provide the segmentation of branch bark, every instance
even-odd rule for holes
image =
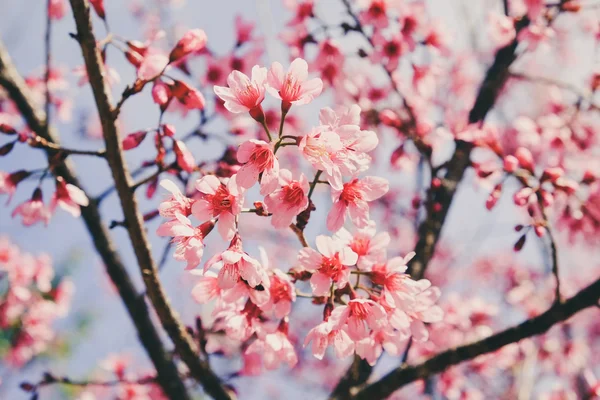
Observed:
[[[403,386],[414,381],[428,377],[445,370],[450,367],[472,359],[478,356],[498,350],[508,344],[517,342],[523,339],[544,333],[557,323],[565,321],[578,312],[588,307],[595,306],[600,298],[600,278],[563,303],[556,303],[543,314],[525,321],[520,324],[495,334],[485,339],[458,347],[442,352],[420,364],[412,366],[404,365],[395,369],[376,382],[366,387],[354,396],[353,400],[371,400],[384,399]]]
[[[80,45],[90,83],[100,118],[106,147],[106,157],[110,167],[123,211],[125,221],[147,292],[162,325],[173,342],[177,353],[188,367],[192,377],[202,384],[205,391],[216,399],[232,399],[232,394],[225,389],[219,378],[210,368],[206,360],[200,360],[198,348],[186,330],[175,310],[172,308],[160,281],[156,264],[152,257],[141,214],[138,209],[137,200],[130,189],[133,183],[122,150],[118,129],[114,118],[115,114],[111,102],[110,88],[104,78],[105,71],[102,59],[93,31],[88,0],[70,0],[77,28],[77,39]]]
[[[164,347],[157,330],[150,318],[150,314],[147,306],[144,297],[139,295],[122,261],[117,253],[106,228],[103,224],[98,206],[92,201],[88,206],[82,208],[82,216],[96,249],[104,264],[108,275],[115,286],[134,324],[141,343],[156,369],[158,383],[169,398],[186,400],[190,399],[183,382],[179,376],[177,368],[171,357]],[[46,127],[46,115],[43,110],[36,106],[29,88],[14,66],[2,42],[0,42],[0,86],[4,87],[10,97],[16,105],[30,129],[50,143],[58,145],[58,135],[52,127]],[[72,166],[65,160],[53,169],[54,175],[63,177],[67,182],[82,188]],[[47,153],[50,160],[55,152],[50,149]]]

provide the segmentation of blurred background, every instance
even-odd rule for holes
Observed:
[[[76,378],[109,376],[110,364],[117,357],[128,360],[128,369],[139,375],[152,370],[123,306],[106,275],[81,220],[58,211],[47,226],[26,227],[10,215],[17,204],[29,198],[38,181],[23,182],[9,204],[0,198],[0,233],[25,252],[50,254],[57,275],[70,276],[75,288],[68,316],[56,321],[56,340],[44,353],[18,369],[0,362],[0,398],[21,400],[31,397],[17,387],[24,381],[38,382],[43,372]],[[484,208],[490,187],[480,183],[471,169],[462,185],[445,225],[439,251],[441,255],[430,268],[427,276],[441,287],[446,303],[452,291],[484,303],[496,303],[501,310],[491,327],[505,327],[522,320],[525,313],[503,312],[502,294],[479,289],[474,281],[452,282],[444,289],[447,270],[459,276],[469,276],[473,269],[485,269],[484,263],[501,273],[518,267],[546,276],[549,270],[547,245],[531,238],[523,250],[515,255],[511,249],[518,238],[513,226],[523,222],[526,211],[515,208],[510,195],[502,197],[492,212]],[[225,57],[236,44],[235,17],[256,23],[252,50],[260,48],[257,63],[268,66],[272,61],[289,62],[290,48],[281,37],[292,14],[280,0],[215,1],[155,0],[104,1],[111,31],[128,39],[145,40],[160,28],[165,30],[164,47],[169,49],[188,28],[201,28],[207,33],[210,50]],[[79,44],[68,35],[76,30],[68,5],[65,17],[52,22],[52,66],[62,71],[64,79],[55,89],[66,102],[52,111],[52,120],[64,144],[76,149],[99,149],[104,147],[89,84],[78,85],[77,68],[83,64]],[[468,56],[463,71],[473,96],[496,50],[486,33],[488,12],[500,12],[502,5],[498,0],[427,0],[426,13],[446,32],[453,61]],[[414,193],[422,190],[429,177],[421,164],[413,161],[390,169],[388,161],[399,139],[382,133],[371,174],[389,178],[395,195],[397,215],[391,219],[383,212],[375,212],[375,219],[392,232],[394,255],[404,255],[414,248],[417,217],[410,206]],[[0,0],[0,36],[22,76],[41,78],[44,68],[45,0]],[[331,373],[331,385],[349,363],[329,361],[319,367],[307,362],[296,371],[280,370],[252,377],[232,377],[243,398],[323,398],[329,389],[317,375]],[[535,51],[534,56],[521,58],[516,66],[541,72],[570,85],[583,88],[595,64],[595,37],[570,31],[569,62],[558,64],[555,52]],[[160,274],[172,302],[186,323],[192,325],[197,315],[210,319],[210,308],[197,305],[189,294],[197,278],[183,271],[184,265],[171,257],[167,239],[154,234],[161,220],[158,216],[147,223],[154,258],[162,261]],[[287,271],[299,247],[292,232],[275,233],[262,218],[246,214],[241,229],[243,237],[256,238],[244,243],[247,252],[259,259],[258,243],[264,247],[272,263]],[[521,114],[536,114],[549,92],[545,85],[525,84],[518,87],[509,86],[489,119],[499,125],[510,124]],[[187,143],[197,161],[211,161],[220,158],[226,146],[239,144],[239,139],[228,133],[228,122],[216,117],[202,128],[211,135]],[[159,116],[148,89],[126,102],[120,118],[123,134],[156,126]],[[587,276],[597,275],[599,250],[577,240],[562,247],[558,257],[566,278],[581,271]],[[71,157],[87,192],[96,196],[110,190],[112,179],[104,160],[87,157]],[[44,152],[19,145],[6,157],[0,157],[0,172],[46,166]],[[144,288],[126,230],[117,226],[110,232],[140,293]],[[121,77],[113,87],[114,98],[118,98],[126,84],[134,81],[135,71],[119,51],[109,47],[106,63]],[[330,90],[308,106],[292,110],[303,132],[318,124],[318,110],[337,101]],[[347,18],[341,1],[320,0],[314,8],[326,25],[335,25]],[[181,137],[199,126],[199,113],[172,113],[165,114],[164,122],[173,124]],[[202,61],[191,63],[192,75],[186,80],[201,88],[211,109],[214,104],[212,86],[203,82],[206,66]],[[106,224],[123,219],[116,193],[108,192],[100,207]],[[151,139],[137,149],[126,153],[132,171],[153,157]],[[326,207],[318,207],[305,234],[311,243],[317,234],[325,233]],[[82,392],[70,388],[48,387],[40,399],[82,398]],[[215,368],[222,377],[239,371],[242,361],[214,357]],[[165,193],[160,187],[155,198],[149,200],[139,191],[141,212],[152,212]],[[207,242],[205,260],[226,245],[214,234]],[[350,34],[340,44],[345,50],[364,46],[364,38]],[[451,139],[438,147],[436,156],[441,163],[453,153]],[[319,312],[307,302],[293,311],[317,319]],[[399,362],[391,357],[385,359],[375,369],[375,378]],[[99,18],[94,19],[97,38],[102,38],[106,31]],[[328,201],[328,191],[318,187],[315,202]],[[558,30],[578,21],[566,18],[557,22]],[[385,82],[386,75],[374,73],[368,77],[374,82]],[[52,191],[53,183],[50,179],[42,185],[47,197]],[[512,194],[518,186],[516,182],[506,182],[505,191]],[[496,276],[490,272],[485,283],[493,288]],[[450,79],[450,69],[444,69],[439,80]],[[540,377],[534,368],[521,373]],[[255,189],[246,204],[259,197]],[[553,385],[549,383],[541,385],[540,393]],[[356,58],[357,70],[366,61]],[[138,180],[152,173],[142,170]],[[400,71],[410,80],[411,72]],[[278,103],[269,99],[274,108]]]

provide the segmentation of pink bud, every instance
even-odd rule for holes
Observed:
[[[489,211],[490,210],[495,206],[501,195],[502,190],[502,186],[503,185],[499,184],[495,186],[493,190],[490,194],[486,202],[486,207]]]
[[[564,192],[567,194],[572,194],[577,190],[579,185],[574,181],[570,179],[564,178],[558,178],[554,183],[555,188]]]
[[[554,196],[550,193],[544,190],[542,190],[541,192],[540,190],[543,205],[546,207],[550,206],[552,205],[554,200]]]
[[[379,113],[379,118],[382,123],[387,126],[399,128],[402,124],[402,123],[398,115],[393,111],[389,109],[385,109]]]
[[[539,238],[543,237],[545,233],[545,227],[543,226],[535,226],[534,229],[534,231]]]
[[[587,184],[593,183],[597,178],[597,177],[592,171],[588,170],[586,170],[582,179],[582,183]]]
[[[519,163],[518,159],[511,155],[509,155],[504,157],[503,167],[506,172],[511,173],[515,172],[518,167]]]
[[[519,206],[523,206],[527,204],[529,200],[530,196],[532,196],[534,192],[532,188],[526,187],[525,187],[517,191],[513,197],[513,200],[515,204]]]
[[[157,177],[151,181],[150,182],[147,187],[146,192],[146,197],[149,199],[151,199],[154,195],[156,192],[158,184],[158,177]]]
[[[153,86],[152,91],[152,95],[154,102],[160,106],[163,111],[171,99],[172,95],[170,87],[166,84],[160,80],[156,80]]]
[[[0,133],[3,133],[9,135],[13,135],[17,133],[17,132],[13,127],[9,125],[4,123],[0,123]]]
[[[519,147],[515,152],[515,156],[518,160],[521,167],[533,173],[534,169],[534,162],[533,157],[530,151],[527,149],[523,147]]]
[[[215,225],[216,224],[212,221],[208,221],[208,222],[203,223],[199,228],[203,238],[207,237],[213,229]]]
[[[514,247],[514,251],[517,252],[521,251],[526,241],[526,234],[523,234],[515,244]]]
[[[166,136],[170,137],[174,137],[176,130],[174,126],[170,124],[163,124],[163,134]]]
[[[135,148],[139,146],[146,136],[148,132],[146,131],[139,131],[130,134],[126,136],[124,140],[122,141],[122,145],[124,150],[129,150]]]
[[[101,19],[105,19],[106,18],[104,4],[104,0],[90,0],[90,3],[94,9],[96,13]]]
[[[541,180],[544,181],[549,179],[550,181],[554,182],[558,179],[563,176],[564,172],[563,168],[557,167],[551,167],[553,168],[548,168],[544,170]]]
[[[207,37],[204,31],[200,29],[194,29],[185,33],[183,36],[178,42],[171,52],[169,56],[169,63],[180,59],[188,55],[188,54],[195,53],[201,50],[205,47],[207,41]]]
[[[14,147],[15,142],[10,142],[0,147],[0,156],[4,156],[10,153]]]
[[[137,72],[137,78],[141,81],[149,81],[159,76],[164,70],[168,64],[169,61],[166,55],[159,53],[153,53],[155,54],[150,54],[145,57],[144,58]]]
[[[181,169],[187,172],[191,172],[195,169],[196,165],[193,156],[186,146],[184,142],[178,140],[174,142],[173,147],[176,157],[177,163]]]
[[[181,81],[175,81],[172,91],[174,96],[188,109],[204,109],[205,104],[205,100],[202,94],[197,90],[192,87]]]

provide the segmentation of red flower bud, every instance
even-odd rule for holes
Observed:
[[[148,132],[146,131],[139,131],[130,134],[126,136],[124,140],[122,141],[122,145],[124,150],[129,150],[135,148],[139,146],[146,136]]]

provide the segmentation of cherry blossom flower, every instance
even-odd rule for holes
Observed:
[[[38,222],[42,222],[47,226],[53,212],[43,203],[43,197],[41,189],[36,188],[31,199],[19,205],[13,210],[12,215],[13,218],[18,215],[22,215],[22,221],[23,225],[28,226],[35,224]]]
[[[184,171],[189,172],[193,172],[196,168],[196,163],[194,158],[192,154],[183,141],[179,140],[174,140],[173,145],[173,150],[176,156],[176,160],[179,167]]]
[[[204,271],[208,271],[212,266],[220,266],[220,268],[217,279],[220,288],[224,290],[233,288],[241,279],[249,286],[256,289],[257,286],[261,285],[260,291],[265,291],[269,286],[270,282],[265,269],[260,263],[242,250],[242,242],[237,234],[233,239],[228,250],[215,256],[206,262],[204,267]]]
[[[240,214],[244,199],[244,190],[237,184],[235,175],[227,180],[226,183],[221,182],[218,178],[212,175],[208,175],[199,179],[196,183],[195,187],[200,193],[199,197],[193,204],[191,210],[192,214],[200,221],[204,221],[218,217],[218,230],[224,240],[232,240],[236,230],[236,216]]]
[[[348,334],[343,329],[335,329],[333,322],[325,321],[310,330],[305,339],[304,345],[305,347],[312,341],[311,351],[314,357],[322,361],[328,346],[333,346],[334,352],[338,358],[345,358],[353,354],[355,347],[354,343]]]
[[[336,232],[343,226],[346,216],[346,211],[348,211],[351,219],[357,228],[365,228],[369,222],[369,207],[368,202],[376,200],[389,191],[389,185],[386,179],[372,176],[359,179],[354,179],[350,182],[344,184],[342,190],[337,190],[332,187],[332,197],[334,204],[327,217],[327,226],[330,231]]]
[[[374,264],[385,261],[386,257],[386,250],[391,240],[390,235],[386,232],[382,232],[376,233],[376,229],[375,224],[371,222],[364,228],[358,229],[353,233],[351,233],[343,227],[334,235],[348,245],[358,256],[357,267],[368,272]]]
[[[0,194],[7,194],[8,196],[7,204],[11,199],[13,195],[16,190],[18,184],[23,180],[30,176],[30,172],[24,170],[20,170],[9,174],[0,170]]]
[[[372,300],[357,298],[349,301],[347,306],[345,305],[339,306],[334,309],[329,319],[335,328],[339,329],[344,328],[352,340],[356,342],[361,340],[369,336],[369,328],[372,331],[377,331],[383,328],[387,324],[386,311],[382,306]]]
[[[185,196],[173,181],[166,179],[160,180],[160,186],[170,192],[170,197],[162,201],[159,206],[158,210],[161,216],[167,218],[176,218],[176,215],[180,214],[186,217],[191,214],[192,199]]]
[[[305,175],[301,174],[299,180],[292,180],[292,174],[289,170],[281,169],[279,176],[279,183],[281,187],[265,197],[265,204],[269,212],[272,212],[271,223],[275,228],[280,229],[289,227],[295,217],[309,206],[309,200],[307,196],[309,189],[309,182]]]
[[[158,236],[168,236],[173,237],[173,242],[175,246],[174,258],[179,261],[186,261],[186,271],[195,268],[200,264],[204,251],[204,244],[203,240],[210,232],[214,228],[214,224],[211,220],[195,228],[189,219],[182,214],[174,214],[174,219],[161,224],[157,230]]]
[[[263,67],[255,66],[252,69],[252,74],[251,79],[243,73],[239,71],[235,71],[231,72],[227,79],[228,87],[214,86],[214,93],[225,102],[224,107],[232,113],[250,112],[253,117],[260,116],[264,117],[261,104],[265,96],[265,84],[267,80],[267,69]]]
[[[284,72],[283,66],[278,62],[273,63],[268,73],[267,81],[269,85],[267,89],[274,97],[282,100],[282,109],[283,113],[287,113],[292,105],[301,105],[310,103],[316,97],[321,93],[323,86],[321,79],[315,78],[307,80],[308,72],[308,64],[304,59],[296,58],[291,64],[287,72]]]
[[[253,186],[258,180],[261,173],[260,182],[261,186],[260,193],[266,195],[274,191],[277,187],[279,171],[279,163],[277,158],[273,152],[273,146],[266,142],[259,140],[252,139],[241,144],[238,150],[237,155],[238,162],[244,165],[237,171],[237,182],[243,188],[247,189]]]
[[[349,247],[339,240],[336,240],[327,236],[321,235],[316,237],[316,243],[318,252],[311,248],[303,248],[298,255],[298,264],[307,271],[314,272],[310,280],[313,294],[317,296],[322,296],[329,293],[332,283],[336,283],[338,288],[344,288],[348,282],[350,274],[350,266],[355,265],[359,257]]]
[[[260,354],[266,369],[271,370],[278,369],[281,363],[287,363],[290,368],[295,366],[299,360],[294,349],[294,348],[286,334],[280,331],[277,331],[273,333],[263,333],[259,330],[258,337],[246,350],[245,354]]]
[[[243,17],[238,14],[235,18],[236,41],[236,45],[240,46],[251,40],[253,31],[255,27],[254,23],[250,21],[245,21]]]
[[[50,206],[50,212],[54,213],[57,206],[59,206],[75,217],[79,217],[81,214],[80,206],[88,206],[89,200],[84,192],[79,188],[71,184],[66,183],[60,176],[56,181],[56,191],[53,195]]]
[[[299,148],[303,155],[312,166],[318,170],[323,170],[329,176],[336,176],[341,182],[341,175],[340,166],[335,163],[333,155],[343,149],[343,145],[338,134],[324,127],[317,127],[312,130],[302,138],[299,144]]]
[[[193,29],[186,32],[178,42],[171,52],[169,56],[169,62],[177,61],[189,55],[189,54],[196,53],[202,50],[205,46],[207,41],[207,37],[205,32],[201,29]]]
[[[358,3],[359,6],[366,9],[360,12],[359,16],[361,24],[367,25],[371,25],[378,29],[383,29],[389,26],[389,21],[387,13],[389,6],[394,6],[398,4],[398,0],[360,0]]]

